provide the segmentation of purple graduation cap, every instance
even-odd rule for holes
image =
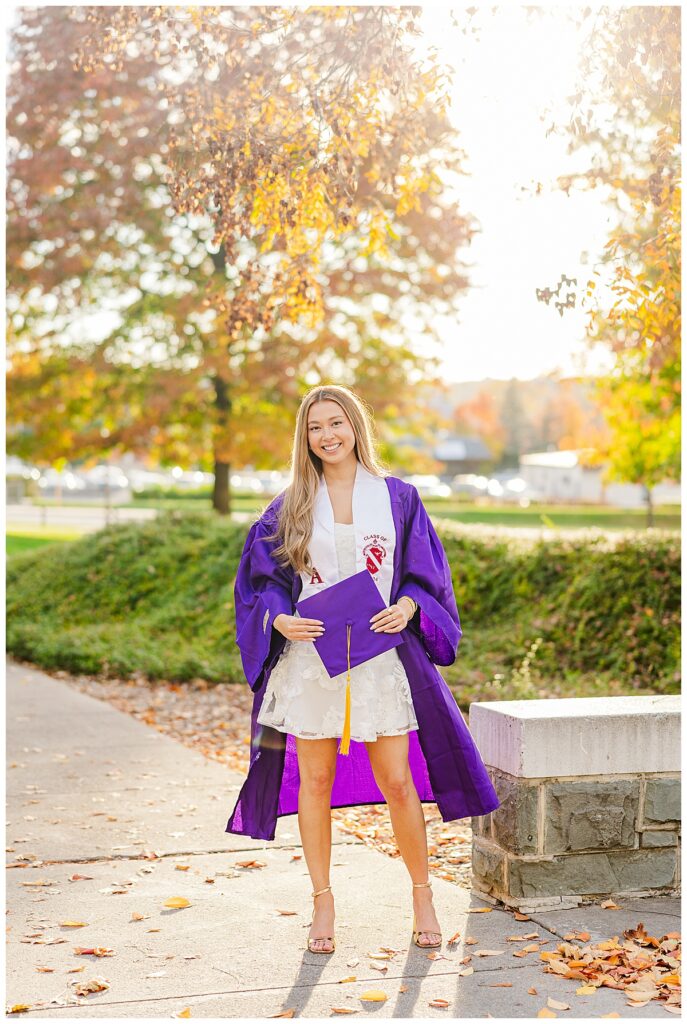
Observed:
[[[324,634],[312,641],[330,677],[347,672],[344,724],[339,753],[349,754],[351,709],[350,686],[350,668],[363,663],[403,643],[404,639],[400,633],[375,632],[371,627],[370,618],[387,607],[369,570],[365,569],[299,602],[296,607],[300,616],[319,619],[324,623]]]

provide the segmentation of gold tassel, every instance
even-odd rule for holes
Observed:
[[[347,623],[347,678],[345,700],[345,717],[340,746],[339,753],[345,755],[349,755],[350,735],[351,703],[350,688],[350,634],[351,626]]]

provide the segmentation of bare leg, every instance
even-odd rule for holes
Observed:
[[[394,833],[399,850],[413,882],[426,882],[429,878],[426,826],[421,802],[412,778],[408,761],[408,734],[397,736],[381,736],[375,741],[366,744],[375,779],[387,802]],[[432,901],[432,891],[430,887],[413,888],[413,905],[417,918],[417,929],[425,933],[418,938],[421,945],[439,941],[440,931]]]
[[[298,801],[298,819],[304,854],[315,892],[330,884],[331,834],[331,792],[335,776],[337,739],[333,738],[307,740],[296,737],[300,782]],[[334,925],[334,895],[329,891],[314,898],[314,913],[310,934],[313,947],[323,950],[332,950],[332,943],[325,938],[316,939],[315,936],[332,936]]]

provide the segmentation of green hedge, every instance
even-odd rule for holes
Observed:
[[[511,537],[437,519],[437,527],[449,559],[464,633],[455,665],[440,669],[463,707],[473,700],[541,696],[677,692],[679,685],[680,537],[657,530],[614,535],[597,533],[532,541],[514,531]],[[198,676],[214,682],[244,681],[238,651],[234,643],[233,580],[248,526],[177,510],[145,524],[117,524],[74,541],[16,555],[7,562],[7,644],[10,654],[44,667],[126,678],[140,672],[152,679],[187,680]]]

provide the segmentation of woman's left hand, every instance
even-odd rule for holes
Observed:
[[[405,628],[410,617],[409,612],[409,606],[405,602],[402,604],[394,604],[376,614],[370,619],[370,625],[374,632],[396,633]]]

